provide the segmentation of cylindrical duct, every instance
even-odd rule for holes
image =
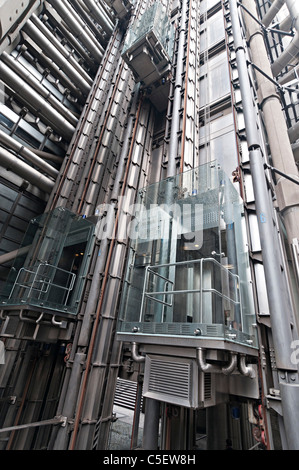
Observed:
[[[30,109],[38,116],[39,116],[59,134],[67,139],[71,139],[76,128],[73,126],[47,103],[40,95],[31,88],[16,74],[2,62],[0,62],[0,77],[12,90],[18,94],[18,98]]]
[[[12,171],[47,193],[51,192],[54,186],[54,182],[42,174],[38,171],[28,165],[11,153],[4,148],[0,147],[0,165],[7,169]]]

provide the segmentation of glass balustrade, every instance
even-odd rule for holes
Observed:
[[[15,260],[0,298],[2,308],[32,306],[56,312],[71,314],[76,314],[79,306],[87,272],[91,248],[93,244],[94,224],[88,220],[74,214],[63,208],[58,208],[53,211],[42,215],[34,219],[30,222],[18,255]]]
[[[250,272],[243,203],[236,188],[217,163],[213,162],[152,185],[140,191],[136,209],[130,224],[131,236],[125,281],[121,302],[118,329],[119,333],[132,333],[136,335],[159,335],[222,339],[236,342],[253,347],[257,347],[254,305]]]

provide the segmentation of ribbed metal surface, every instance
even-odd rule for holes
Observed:
[[[114,404],[120,406],[124,408],[133,410],[135,407],[136,396],[137,390],[137,383],[132,381],[119,378],[117,378],[115,394]]]
[[[189,400],[191,394],[190,389],[190,384],[192,375],[190,363],[178,363],[156,360],[151,360],[151,367],[149,379],[148,390],[151,392],[159,393],[178,397]]]

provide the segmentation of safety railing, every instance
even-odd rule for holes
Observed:
[[[197,316],[199,323],[205,323],[205,314],[206,302],[204,302],[204,294],[210,293],[216,296],[220,299],[222,305],[226,303],[233,306],[238,313],[239,325],[242,330],[242,306],[239,276],[231,272],[217,261],[213,258],[204,258],[196,260],[192,260],[146,267],[143,288],[139,321],[140,323],[145,321],[146,305],[147,299],[163,305],[160,322],[163,323],[164,313],[166,307],[174,307],[173,296],[182,296],[182,294],[199,294],[199,302]],[[197,267],[198,276],[195,288],[186,287],[187,288],[176,288],[177,282],[175,273],[180,268],[193,266]],[[205,286],[204,276],[208,269],[208,264],[213,265],[213,269],[214,279],[211,279],[210,283],[215,285]],[[167,277],[166,271],[172,267],[172,278]],[[149,283],[151,283],[152,287],[158,284],[159,290],[149,289]],[[223,308],[223,322],[225,321],[225,308]],[[159,282],[153,280],[159,278]]]
[[[41,263],[28,267],[24,267],[19,270],[8,299],[8,303],[15,303],[20,302],[24,303],[32,301],[47,301],[62,305],[67,305],[71,291],[72,291],[75,283],[76,275],[73,273],[52,265],[45,263]]]

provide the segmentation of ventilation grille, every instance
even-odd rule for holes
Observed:
[[[212,383],[212,377],[210,373],[205,373],[207,374],[203,374],[204,380],[204,392],[203,390],[204,396],[204,402],[212,400],[213,396]]]
[[[200,408],[213,405],[214,401],[215,390],[213,378],[212,374],[204,374],[199,371],[196,361],[194,359],[153,355],[147,355],[145,363],[144,383],[143,396],[164,402],[189,408]]]
[[[151,368],[148,385],[148,391],[160,394],[168,395],[186,400],[190,400],[190,386],[192,374],[191,369],[191,363],[176,363],[157,360],[151,360]]]
[[[188,323],[178,323],[180,322],[171,323],[163,322],[165,323],[143,322],[123,322],[121,325],[121,332],[128,332],[132,333],[134,328],[138,328],[138,333],[149,334],[158,334],[177,336],[175,335],[184,336],[195,336],[195,330],[199,329],[201,332],[201,337],[205,336],[212,337],[220,338],[224,338],[224,326],[221,324]]]

